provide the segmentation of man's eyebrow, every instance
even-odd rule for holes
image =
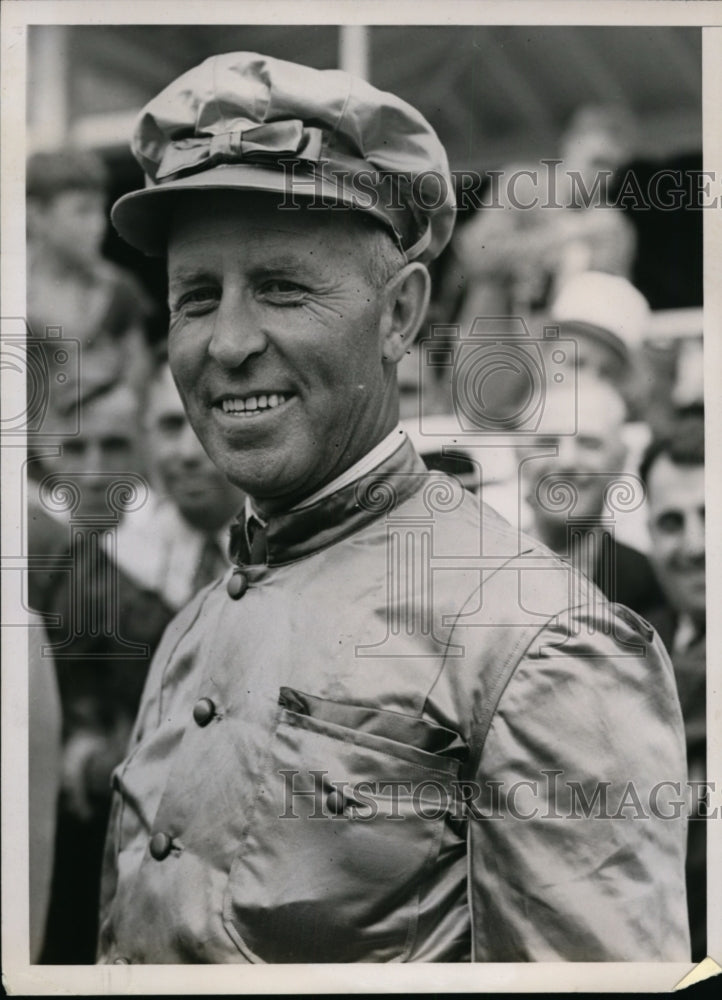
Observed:
[[[247,271],[251,274],[263,274],[273,272],[307,272],[313,265],[313,258],[310,260],[279,250],[278,254],[266,257],[258,262],[249,262]],[[199,281],[214,282],[218,280],[218,276],[206,267],[180,264],[169,267],[168,278],[169,289],[178,286]]]
[[[216,280],[214,275],[206,268],[180,264],[175,266],[170,267],[168,275],[169,288],[191,282],[201,280],[211,281]]]
[[[250,274],[263,274],[271,272],[304,272],[309,270],[313,264],[313,259],[309,260],[290,254],[280,251],[277,255],[269,256],[263,260],[250,265],[249,270]]]

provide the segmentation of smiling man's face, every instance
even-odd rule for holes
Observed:
[[[157,473],[159,480],[157,488],[170,498],[184,519],[192,526],[204,532],[216,531],[225,526],[242,506],[243,496],[210,461],[189,423],[168,365],[163,364],[150,382],[144,419],[145,442],[150,466]]]
[[[382,292],[373,286],[364,254],[366,231],[347,211],[279,211],[270,196],[220,193],[188,197],[175,219],[168,246],[170,324],[168,357],[191,422],[209,454],[228,479],[245,490],[267,511],[287,508],[335,477],[369,450],[392,429],[397,419],[394,366],[384,359]]]
[[[698,623],[706,620],[705,539],[705,497],[703,465],[677,465],[666,455],[661,455],[649,470],[647,493],[650,535],[652,543],[650,555],[659,579],[670,603],[675,610],[689,615]]]
[[[526,461],[524,467],[527,498],[535,513],[535,522],[560,539],[565,536],[568,517],[597,519],[605,513],[604,497],[609,484],[623,469],[626,450],[622,437],[625,413],[623,400],[612,386],[585,373],[574,383],[550,387],[544,402],[544,416],[549,428],[562,428],[576,425],[576,434],[538,435],[536,445],[546,449],[522,448],[521,452]],[[553,502],[568,491],[573,500],[573,508]]]

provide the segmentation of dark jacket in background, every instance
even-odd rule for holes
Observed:
[[[615,539],[610,541],[613,572],[606,572],[599,563],[594,578],[594,582],[609,600],[623,604],[644,617],[650,612],[664,604],[664,597],[649,561],[643,553]]]
[[[45,964],[87,964],[95,960],[101,865],[110,804],[110,772],[123,756],[152,656],[173,613],[156,594],[137,585],[102,552],[93,554],[77,539],[75,552],[67,548],[67,528],[39,510],[30,518],[29,547],[35,558],[35,568],[30,571],[29,598],[38,611],[57,617],[58,624],[47,628],[48,641],[54,654],[62,712],[63,749],[80,736],[95,737],[103,750],[89,760],[84,777],[89,809],[81,816],[62,792],[58,804],[53,873],[44,947],[39,961]],[[60,536],[66,535],[64,551]]]

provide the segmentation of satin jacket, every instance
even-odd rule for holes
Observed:
[[[685,782],[684,734],[671,665],[653,629],[626,608],[608,604],[598,591],[538,543],[520,534],[451,478],[427,471],[407,441],[372,474],[308,508],[270,519],[265,564],[249,565],[242,524],[235,535],[237,571],[202,591],[169,626],[151,668],[128,757],[116,771],[102,895],[100,962],[352,962],[357,961],[686,960],[689,955],[684,876],[686,818],[671,804],[668,783]]]

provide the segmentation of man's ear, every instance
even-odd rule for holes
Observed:
[[[395,364],[399,362],[412,343],[423,321],[428,307],[430,292],[430,279],[428,269],[421,262],[411,262],[402,267],[387,284],[383,292],[384,299],[380,327],[383,360]]]
[[[612,450],[611,460],[619,472],[623,471],[629,452],[629,448],[627,443],[620,435],[618,440]]]
[[[26,201],[26,226],[27,232],[30,237],[37,237],[43,233],[46,213],[45,206],[39,199],[32,197],[28,197]]]

